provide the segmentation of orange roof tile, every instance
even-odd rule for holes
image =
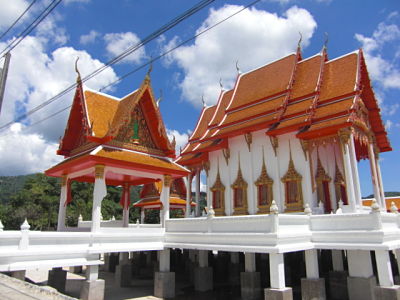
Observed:
[[[301,112],[305,112],[310,109],[311,106],[314,98],[310,98],[299,101],[297,101],[288,105],[284,116],[288,116]]]
[[[216,111],[215,112],[213,116],[208,125],[210,127],[218,125],[224,116],[225,114],[225,110],[230,101],[233,94],[233,90],[230,90],[223,93],[222,97],[217,105]]]
[[[329,103],[317,106],[317,109],[315,114],[315,118],[318,119],[328,116],[333,115],[340,112],[349,111],[351,108],[353,104],[354,100],[354,96],[350,97]]]
[[[214,113],[216,108],[216,105],[213,106],[204,108],[201,115],[196,127],[195,131],[193,133],[190,138],[190,140],[196,140],[202,137],[207,129],[208,125],[208,124]]]
[[[316,88],[318,79],[320,75],[320,71],[321,61],[324,57],[320,54],[313,57],[299,62],[296,69],[295,80],[292,87],[290,98],[293,99],[303,96],[307,95],[314,92]]]
[[[119,105],[119,101],[106,96],[105,94],[100,94],[92,91],[86,90],[84,92],[87,108],[89,121],[92,126],[92,132],[95,137],[101,138],[105,136],[113,119]]]
[[[358,69],[358,53],[352,53],[342,57],[325,63],[324,70],[323,78],[321,86],[319,101],[329,99],[350,93],[355,91],[356,82]]]
[[[284,91],[288,88],[292,75],[296,61],[296,54],[292,54],[279,60],[273,62],[251,72],[241,75],[237,85],[234,97],[227,109],[230,110],[249,104],[255,101],[260,100]]]

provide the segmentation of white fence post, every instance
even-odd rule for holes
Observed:
[[[29,245],[29,232],[30,226],[27,221],[27,219],[25,219],[25,220],[21,226],[20,228],[21,230],[21,239],[19,245],[19,249],[22,250],[27,249]]]

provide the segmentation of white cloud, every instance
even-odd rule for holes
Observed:
[[[176,154],[179,155],[181,147],[183,149],[187,142],[189,137],[189,132],[185,133],[180,133],[179,131],[171,129],[167,129],[167,133],[168,137],[172,142],[174,136],[176,141],[175,151],[176,149]]]
[[[0,167],[0,175],[15,175],[42,172],[46,169],[59,162],[63,158],[56,155],[57,144],[47,142],[44,137],[38,134],[24,134],[22,131],[22,124],[17,123],[12,125],[8,134],[0,138]]]
[[[84,45],[91,44],[89,43],[94,43],[97,38],[99,37],[100,33],[94,30],[91,30],[88,34],[80,36],[80,43]]]
[[[129,32],[123,33],[109,33],[104,36],[104,39],[106,43],[106,50],[108,54],[112,57],[120,54],[127,49],[132,46],[137,45],[140,41],[139,37],[135,33]],[[138,64],[143,61],[146,56],[144,47],[141,47],[136,51],[124,58],[123,62],[128,62]]]
[[[23,12],[28,6],[30,2],[23,0],[0,0],[0,29],[2,30],[6,30]]]
[[[253,68],[260,66],[279,58],[295,50],[299,37],[299,31],[303,36],[303,47],[307,46],[317,25],[311,14],[306,10],[294,6],[287,10],[282,16],[253,8],[245,10],[196,39],[192,45],[179,48],[170,54],[165,63],[176,63],[183,71],[183,79],[179,82],[183,98],[197,106],[201,106],[201,98],[203,94],[207,103],[211,104],[216,102],[219,91],[219,81],[221,77],[224,87],[229,88],[233,85],[236,74],[235,63],[238,59],[241,71],[248,71]],[[240,10],[243,6],[231,5],[225,5],[219,9],[211,9],[207,18],[197,30],[197,33]],[[170,49],[180,41],[175,37],[165,45],[165,49]]]
[[[393,123],[391,120],[386,120],[385,125],[385,127],[386,131],[390,131],[391,127],[392,129]]]

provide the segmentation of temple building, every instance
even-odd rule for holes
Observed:
[[[332,213],[340,207],[343,211],[354,212],[362,210],[361,194],[357,163],[361,159],[369,159],[375,198],[382,208],[386,208],[382,179],[379,164],[379,153],[392,150],[380,114],[380,110],[372,89],[363,54],[361,49],[329,61],[325,46],[321,52],[311,57],[303,59],[300,50],[278,60],[243,74],[238,74],[233,89],[221,91],[216,105],[203,108],[196,126],[177,162],[198,174],[200,169],[207,172],[207,199],[217,215],[237,215],[266,213],[274,199],[282,213],[302,212],[306,204],[316,213]]]

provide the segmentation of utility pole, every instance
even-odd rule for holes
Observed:
[[[4,55],[5,61],[4,59],[4,64],[2,70],[0,67],[0,116],[1,114],[1,110],[4,96],[5,88],[8,72],[9,65],[11,56],[11,54],[12,53],[8,52]]]

